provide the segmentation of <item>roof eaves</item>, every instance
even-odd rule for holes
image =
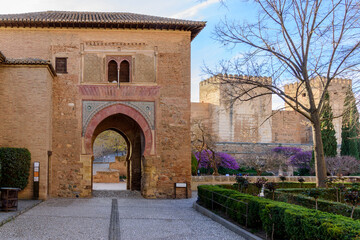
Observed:
[[[50,61],[41,59],[33,58],[28,58],[24,59],[6,59],[1,63],[4,65],[43,65],[47,66],[52,76],[57,76],[54,68]]]
[[[83,12],[48,11],[46,12],[35,12],[20,14],[14,14],[0,15],[0,26],[5,27],[36,27],[61,28],[65,27],[80,28],[120,28],[118,29],[129,28],[138,29],[137,25],[142,25],[142,28],[157,29],[169,29],[191,31],[191,40],[193,40],[196,36],[205,26],[207,22],[176,19],[153,16],[129,13],[121,13]]]

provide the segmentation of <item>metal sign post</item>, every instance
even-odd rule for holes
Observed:
[[[39,197],[39,177],[40,163],[38,162],[34,162],[34,166],[33,170],[34,169],[33,173],[34,173],[33,191],[33,197],[34,199],[38,199]]]
[[[186,183],[174,183],[174,196],[175,194],[174,198],[176,199],[177,193],[177,188],[185,188],[186,194],[186,198],[188,198],[188,184]]]

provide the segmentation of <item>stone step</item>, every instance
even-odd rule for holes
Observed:
[[[106,190],[93,190],[92,192],[92,196],[94,197],[103,198],[107,198],[111,197],[118,198],[143,198],[140,192],[140,191],[121,190],[120,191]]]

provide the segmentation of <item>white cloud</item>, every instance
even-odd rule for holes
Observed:
[[[219,2],[219,0],[207,0],[203,2],[189,8],[185,10],[175,14],[170,17],[184,19],[184,18],[191,18],[197,15],[197,14],[200,10],[205,8],[211,5]]]

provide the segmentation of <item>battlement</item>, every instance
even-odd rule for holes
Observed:
[[[340,78],[336,78],[332,80],[330,85],[333,86],[352,86],[352,80],[350,79]],[[295,83],[288,84],[284,86],[284,89],[287,90],[291,91],[296,90],[299,84],[299,82],[295,82]],[[318,78],[314,78],[316,79],[311,80],[311,84],[316,85],[318,85],[318,87],[321,87],[320,79]],[[325,79],[324,77],[323,79]]]
[[[200,86],[202,86],[210,84],[218,84],[220,83],[222,79],[227,80],[248,79],[254,81],[260,82],[266,84],[268,84],[272,82],[272,78],[271,77],[255,76],[247,75],[229,74],[218,74],[215,76],[213,76],[200,82]]]

